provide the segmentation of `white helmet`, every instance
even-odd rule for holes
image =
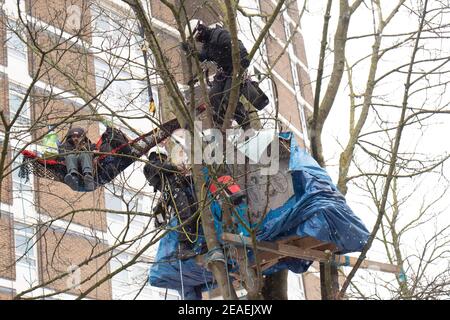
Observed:
[[[163,147],[157,145],[157,146],[154,147],[150,149],[149,155],[153,153],[165,155],[167,158],[168,154],[167,150]]]
[[[189,22],[189,24],[185,26],[185,33],[186,39],[190,37],[191,35],[190,31],[193,32],[192,33],[192,37],[196,38],[195,37],[198,33],[198,26],[204,23],[200,20],[196,19],[191,19]],[[190,28],[190,30],[188,29]]]

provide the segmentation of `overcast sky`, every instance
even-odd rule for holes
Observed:
[[[348,138],[349,107],[348,91],[343,80],[339,94],[322,134],[322,139],[324,146],[324,155],[327,162],[327,169],[336,183],[337,178],[339,155]],[[424,121],[425,128],[406,129],[400,146],[403,151],[420,152],[431,158],[450,153],[450,144],[448,140],[450,129],[448,116],[440,116],[431,121]],[[420,179],[402,180],[402,194],[409,194],[413,188],[418,188],[415,196],[402,208],[405,215],[405,224],[414,215],[423,203],[423,198],[428,202],[439,196],[441,201],[437,205],[434,212],[447,209],[450,203],[449,195],[445,193],[448,183],[437,175],[430,174]],[[308,11],[302,21],[302,27],[312,82],[316,76],[323,23],[323,13],[327,0],[309,1]],[[361,196],[362,192],[351,186],[346,198],[353,209],[363,220],[370,230],[374,221],[373,205],[368,205],[367,199]],[[417,229],[409,238],[403,249],[411,253],[415,248],[420,247],[420,243],[439,226],[449,225],[450,216],[443,214],[437,219]],[[352,18],[349,29],[349,37],[370,33],[373,29],[372,18],[369,10],[362,5]],[[390,78],[379,87],[377,92],[385,94],[386,101],[400,104],[405,80],[405,75],[395,75]],[[405,10],[401,10],[399,15],[393,21],[386,31],[387,34],[411,31],[417,28],[419,22],[418,17],[410,14]],[[426,96],[422,93],[416,94],[410,102],[411,106],[420,107],[424,105],[428,109],[432,109],[439,104],[443,105],[450,100],[449,92],[444,93],[442,101],[438,99],[443,90],[429,91]],[[359,39],[348,42],[346,51],[351,64],[370,53],[373,37],[363,40]],[[402,63],[408,62],[411,56],[411,51],[408,47],[383,58],[377,73],[379,75]],[[439,54],[443,56],[450,56],[450,43],[444,39],[439,40],[433,39],[420,42],[428,49],[427,54],[431,56],[440,50]],[[355,74],[355,86],[361,90],[365,88],[368,64],[363,62]],[[334,35],[338,13],[339,1],[333,1],[332,17],[330,23],[329,34]],[[383,260],[384,250],[378,243],[370,252],[369,257]],[[382,1],[384,12],[388,12],[397,1]],[[390,121],[397,121],[398,113],[394,110],[383,110],[383,112],[392,112]],[[392,37],[383,40],[382,48],[396,40]],[[375,123],[369,122],[365,132],[376,127]],[[366,156],[358,152],[357,157],[363,163]],[[443,74],[442,82],[450,80],[448,74]],[[444,168],[444,175],[448,175],[448,163]],[[332,58],[328,60],[328,72],[331,66]],[[331,36],[329,43],[333,41]],[[432,0],[430,6],[434,5]],[[442,264],[435,267],[442,267]]]

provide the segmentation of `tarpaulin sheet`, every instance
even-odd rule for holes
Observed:
[[[290,133],[282,133],[279,137],[291,140],[289,168],[293,184],[294,193],[283,205],[268,212],[257,234],[257,240],[272,241],[278,240],[292,235],[313,237],[324,242],[331,242],[339,248],[339,253],[344,253],[361,251],[369,236],[368,230],[346,203],[345,199],[333,183],[330,177],[304,149],[300,147]],[[171,232],[161,240],[155,262],[149,270],[149,281],[152,286],[182,290],[185,298],[200,298],[195,293],[194,288],[201,286],[204,291],[212,281],[212,274],[200,266],[196,264],[194,258],[181,262],[182,283],[180,273],[180,261],[174,259],[178,242],[178,233]],[[265,275],[284,269],[288,269],[296,273],[301,273],[306,271],[313,262],[293,258],[289,258],[266,270]],[[220,213],[220,206],[214,201],[212,208],[216,221],[219,237],[221,233],[219,225]],[[202,237],[200,241],[205,241]]]

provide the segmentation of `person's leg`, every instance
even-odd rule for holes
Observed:
[[[93,165],[93,161],[92,154],[89,152],[80,152],[78,156],[79,162],[81,166],[83,175],[89,174],[92,175],[93,171],[92,167]]]
[[[64,157],[64,158],[68,174],[64,177],[64,182],[75,191],[78,191],[79,187],[78,178],[78,158],[76,154],[69,154]]]
[[[78,156],[78,160],[81,166],[82,170],[85,189],[87,191],[93,191],[95,188],[94,180],[93,175],[93,161],[92,154],[88,152],[80,152]]]
[[[238,99],[235,111],[233,117],[239,125],[243,126],[244,128],[245,129],[249,127],[250,121],[249,115],[243,104]],[[224,92],[222,102],[223,113],[222,118],[225,116],[225,111],[228,107],[229,98],[231,91],[232,79],[230,75],[226,80],[223,90]]]
[[[243,104],[239,101],[238,101],[234,116],[234,118],[238,124],[242,126],[244,130],[250,128],[250,119],[248,111],[245,108]]]
[[[69,154],[65,156],[65,162],[68,174],[77,174],[78,172],[78,159],[77,154]]]
[[[209,92],[209,98],[212,106],[214,110],[213,114],[214,122],[220,125],[223,121],[224,110],[222,105],[222,101],[224,97],[224,85],[226,84],[226,80],[222,74],[217,74],[214,78],[212,86]]]

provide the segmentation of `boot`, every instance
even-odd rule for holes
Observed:
[[[94,179],[91,173],[86,173],[83,178],[84,182],[85,191],[93,191],[95,188]]]
[[[239,102],[238,103],[234,116],[234,118],[239,125],[241,126],[244,131],[250,129],[251,127],[251,123],[249,113],[245,108],[243,104]]]
[[[79,190],[79,184],[78,175],[75,173],[68,173],[64,178],[64,183],[69,186],[72,190],[77,191]]]

